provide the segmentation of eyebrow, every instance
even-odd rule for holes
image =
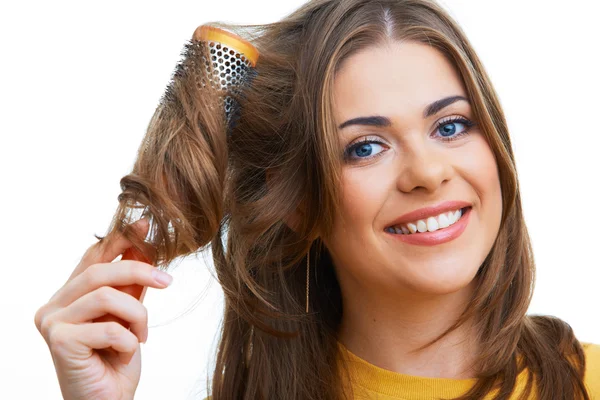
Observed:
[[[351,125],[364,125],[378,127],[387,127],[391,126],[391,121],[389,118],[382,116],[371,116],[367,117],[359,117],[348,120],[338,126],[339,130]],[[469,100],[463,96],[456,95],[454,96],[449,96],[433,102],[426,107],[423,113],[423,118],[427,118],[437,113],[451,104],[461,100],[469,103]]]

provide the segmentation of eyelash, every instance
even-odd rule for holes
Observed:
[[[436,125],[435,130],[437,131],[444,126],[453,123],[459,123],[464,124],[466,128],[461,132],[453,136],[447,137],[441,137],[443,141],[449,142],[458,139],[464,135],[468,134],[470,130],[475,124],[474,122],[463,117],[455,116],[439,121]],[[385,143],[379,140],[374,140],[367,137],[347,146],[344,152],[344,159],[350,161],[363,160],[375,158],[385,153],[383,151],[371,157],[361,157],[357,159],[352,159],[350,156],[354,150],[362,145],[374,143],[376,144],[385,145]]]

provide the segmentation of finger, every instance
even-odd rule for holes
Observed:
[[[91,266],[81,274],[76,277],[62,287],[51,301],[51,307],[56,308],[62,308],[67,306],[82,296],[95,290],[103,286],[120,287],[135,284],[157,288],[164,288],[168,286],[160,282],[153,276],[153,270],[157,274],[161,274],[170,278],[170,275],[149,264],[133,260],[123,260],[115,262],[95,264]]]
[[[90,266],[97,263],[104,263],[111,262],[126,250],[132,246],[132,243],[124,236],[122,232],[116,232],[112,235],[109,235],[103,240],[92,245],[84,254],[81,260],[68,279],[68,281],[79,275]],[[140,238],[145,238],[148,232],[149,226],[148,218],[144,217],[132,224],[131,227]]]
[[[98,259],[93,261],[96,263],[111,262],[118,256],[131,247],[132,243],[126,238],[122,232],[117,232],[113,235],[109,235],[101,243],[101,252]],[[145,217],[130,225],[130,229],[132,229],[134,234],[140,238],[144,239],[148,233],[149,227],[149,219]]]
[[[94,319],[109,314],[120,318],[128,323],[132,333],[136,335],[140,342],[145,341],[147,337],[147,309],[135,298],[115,288],[104,286],[79,298],[67,307],[59,310],[53,316],[54,320],[72,324],[79,324],[92,321]]]
[[[55,327],[48,343],[53,353],[65,355],[62,358],[78,356],[82,359],[88,358],[92,353],[92,349],[106,349],[110,348],[119,353],[119,358],[128,358],[136,352],[139,346],[138,338],[131,332],[116,322],[107,322],[103,323],[65,324],[59,324]]]

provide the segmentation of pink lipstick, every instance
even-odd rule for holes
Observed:
[[[410,244],[426,246],[432,246],[448,242],[459,237],[467,227],[469,221],[472,208],[468,206],[468,208],[463,209],[463,213],[459,220],[449,227],[439,229],[433,232],[419,232],[408,234],[395,234],[385,231],[385,233],[393,237],[393,238]]]

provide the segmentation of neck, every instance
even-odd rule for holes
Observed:
[[[467,304],[475,284],[475,279],[471,284],[453,293],[438,295],[401,294],[397,291],[386,295],[380,290],[369,290],[363,285],[352,285],[349,281],[342,285],[343,315],[339,332],[339,340],[351,351],[368,362],[381,368],[400,373],[426,377],[460,379],[475,378],[475,373],[471,368],[477,349],[471,323],[465,324],[450,333],[436,343],[422,350],[414,351],[438,336],[454,323]]]

